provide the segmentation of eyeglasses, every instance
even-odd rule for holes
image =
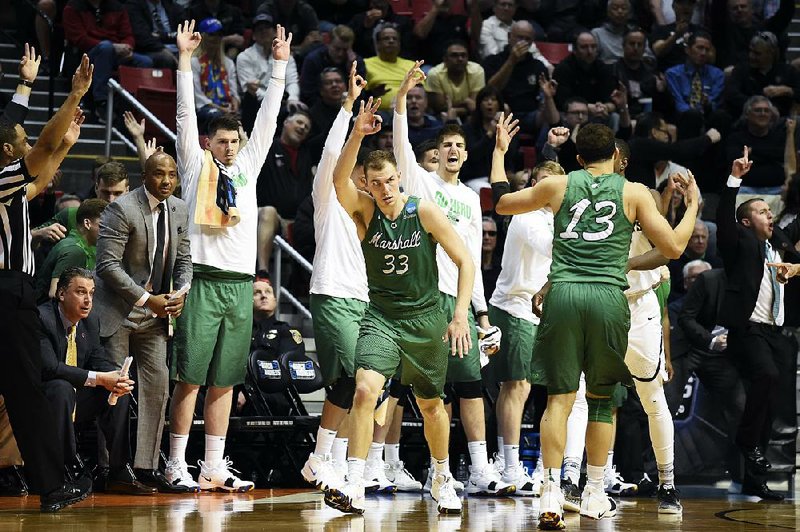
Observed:
[[[484,230],[483,233],[484,236],[496,237],[497,235],[497,231],[495,230]]]

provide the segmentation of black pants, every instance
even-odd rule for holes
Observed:
[[[63,443],[64,455],[68,461],[77,455],[75,426],[87,425],[96,420],[104,436],[109,455],[110,477],[114,478],[115,474],[122,472],[130,461],[130,452],[128,415],[130,395],[119,397],[116,405],[112,406],[107,403],[108,391],[103,388],[73,388],[72,384],[62,379],[55,379],[44,383],[45,394],[50,402],[56,419],[55,426],[59,441]],[[75,414],[75,422],[72,421],[73,410]]]
[[[743,447],[752,447],[769,443],[773,419],[781,412],[787,410],[780,402],[790,401],[794,404],[794,386],[796,367],[797,346],[793,338],[782,334],[781,328],[751,322],[749,326],[742,329],[730,331],[728,341],[734,349],[734,353],[742,378],[749,383],[744,411],[736,436],[736,443]],[[784,422],[793,425],[797,420],[788,419]]]
[[[54,416],[43,391],[41,376],[41,359],[39,338],[41,325],[35,303],[34,279],[23,273],[0,269],[0,393],[4,396],[10,420],[19,449],[25,463],[26,475],[34,492],[45,494],[60,487],[64,481],[63,452],[54,427]]]

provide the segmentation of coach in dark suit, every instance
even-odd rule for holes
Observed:
[[[99,314],[103,316],[100,332],[105,348],[113,362],[120,364],[129,353],[134,357],[139,385],[137,441],[134,470],[140,481],[161,491],[182,492],[187,490],[170,485],[158,468],[165,409],[168,397],[167,341],[168,317],[180,315],[185,296],[173,297],[174,292],[190,283],[192,270],[188,234],[188,210],[185,202],[171,195],[177,183],[177,168],[173,157],[158,151],[147,160],[142,186],[124,195],[106,209],[101,217],[96,263],[97,287],[95,302]]]
[[[43,327],[41,338],[42,374],[44,389],[55,415],[55,428],[68,460],[76,457],[75,425],[85,425],[97,419],[108,446],[110,471],[105,488],[106,492],[140,495],[152,495],[157,491],[137,482],[128,464],[130,460],[128,418],[129,396],[134,381],[120,375],[118,367],[108,359],[100,343],[99,320],[96,314],[91,314],[94,285],[92,271],[74,267],[66,270],[59,278],[56,299],[42,304],[39,309]],[[119,396],[115,406],[108,405],[109,390]]]
[[[771,467],[761,448],[769,441],[773,417],[781,401],[795,400],[791,397],[780,397],[781,375],[795,374],[796,343],[782,332],[784,316],[783,285],[778,282],[776,269],[768,267],[767,263],[780,261],[775,248],[769,241],[773,236],[773,217],[767,203],[760,199],[751,199],[735,207],[736,197],[743,178],[750,169],[749,151],[746,147],[744,156],[733,162],[731,174],[721,195],[717,213],[718,235],[718,247],[724,261],[727,278],[727,285],[719,313],[719,323],[729,329],[728,344],[743,376],[750,381],[744,412],[735,438],[745,457],[746,469],[742,492],[768,499],[782,499],[781,495],[771,491],[762,478]],[[786,234],[793,242],[797,241],[797,227],[790,226]]]

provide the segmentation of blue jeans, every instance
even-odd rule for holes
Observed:
[[[143,68],[151,68],[153,65],[153,61],[150,57],[141,54],[133,53],[131,58],[121,62],[114,49],[113,44],[109,41],[101,41],[100,43],[88,51],[88,56],[94,67],[92,90],[93,97],[95,102],[104,102],[107,100],[108,88],[107,83],[113,73],[120,64]]]

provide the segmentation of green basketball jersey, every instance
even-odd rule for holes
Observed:
[[[362,249],[365,258],[370,302],[383,313],[392,317],[403,317],[428,311],[439,306],[438,273],[435,251],[437,245],[423,227],[419,218],[418,209],[420,198],[410,196],[396,220],[388,220],[377,207],[362,242]]]
[[[565,281],[570,282],[605,283],[627,288],[627,281],[625,272],[633,228],[633,224],[625,216],[623,200],[623,187],[626,180],[618,173],[595,176],[584,170],[570,172],[562,205],[555,217],[552,262],[549,279],[553,282]]]

